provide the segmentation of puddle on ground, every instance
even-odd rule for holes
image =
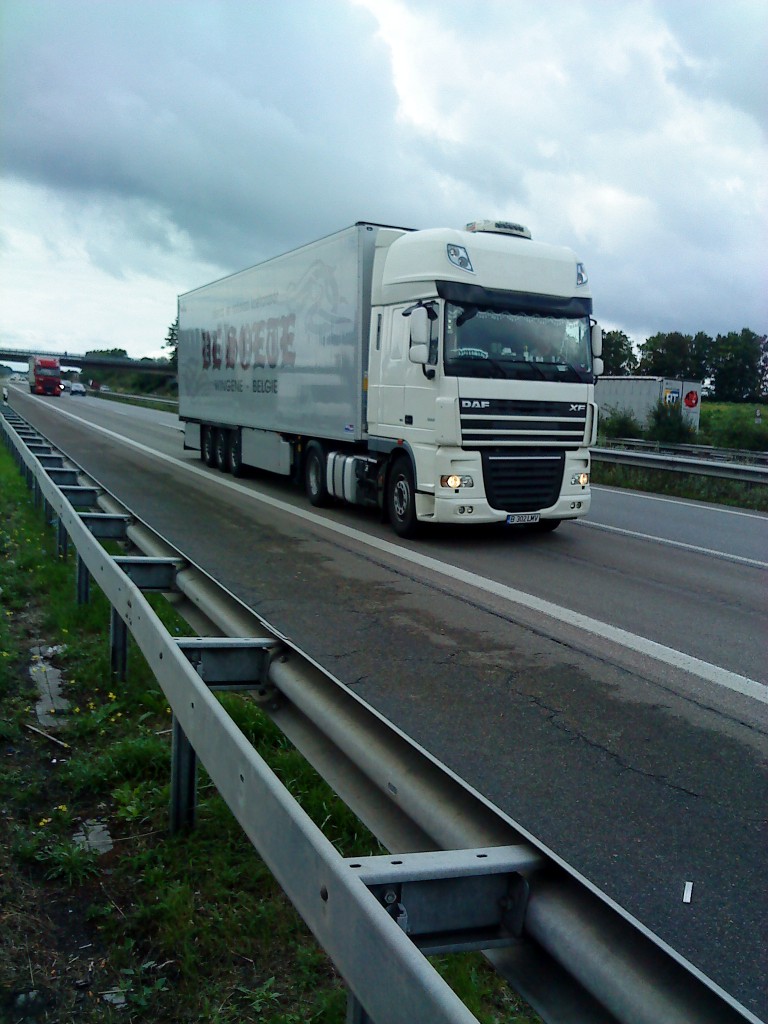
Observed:
[[[30,676],[37,688],[39,696],[35,709],[39,724],[47,729],[55,728],[60,722],[60,717],[69,709],[69,703],[62,695],[62,686],[61,673],[51,664],[51,660],[55,655],[64,651],[65,647],[60,645],[52,647],[48,646],[35,647],[31,649],[32,663],[29,670]]]
[[[103,993],[102,996],[103,1001],[116,1007],[121,1008],[125,1007],[127,1001],[124,993],[118,990]]]
[[[106,823],[95,820],[87,820],[82,822],[80,830],[73,835],[73,841],[77,846],[82,846],[99,854],[105,854],[113,848],[113,843]]]

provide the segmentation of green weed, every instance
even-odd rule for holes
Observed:
[[[60,879],[70,886],[81,884],[99,873],[96,853],[86,847],[70,841],[49,843],[36,853],[35,858],[44,868],[44,875],[47,880]]]
[[[670,405],[663,402],[658,402],[651,411],[647,428],[646,435],[649,440],[665,444],[691,444],[696,443],[696,432],[690,424],[684,419],[682,405]]]
[[[602,436],[609,438],[628,438],[639,439],[643,437],[643,428],[634,415],[630,412],[601,408],[599,422],[600,432]]]

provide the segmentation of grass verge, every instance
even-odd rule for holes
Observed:
[[[12,1022],[187,1022],[283,1024],[343,1024],[347,993],[334,969],[255,852],[204,773],[200,777],[197,827],[190,834],[169,836],[170,708],[141,656],[131,641],[128,680],[111,683],[107,642],[109,607],[95,586],[88,606],[75,605],[74,563],[57,559],[54,533],[34,508],[10,456],[0,449],[0,1020]],[[235,721],[345,857],[379,852],[373,839],[256,706],[241,697],[221,698]],[[435,965],[483,1024],[530,1024],[539,1019],[503,985],[479,955],[436,958]],[[53,647],[51,662],[62,674],[66,713],[41,736],[35,706],[38,697],[30,676],[30,648]],[[114,846],[99,856],[74,840],[76,833],[94,821],[106,824]],[[187,632],[160,600],[155,606],[171,631]]]

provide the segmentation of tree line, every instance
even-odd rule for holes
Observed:
[[[604,334],[603,353],[606,375],[621,376],[634,374],[686,379],[707,382],[715,399],[728,402],[760,401],[768,397],[768,336],[760,336],[745,327],[739,332],[733,331],[713,338],[703,332],[691,335],[678,332],[658,333],[650,337],[641,346],[635,346],[623,331],[609,331]]]

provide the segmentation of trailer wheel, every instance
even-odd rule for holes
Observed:
[[[217,468],[222,472],[226,472],[228,468],[229,431],[221,428],[215,430],[214,446],[215,452],[215,463]]]
[[[315,441],[311,441],[307,447],[304,460],[304,472],[305,490],[310,504],[316,507],[323,507],[329,503],[329,494],[326,483],[325,453],[321,445]]]
[[[229,432],[229,442],[227,448],[227,461],[229,472],[234,476],[239,478],[242,474],[243,467],[242,460],[242,437],[240,429],[235,429]]]
[[[400,456],[396,459],[390,471],[387,486],[387,509],[391,526],[398,535],[405,538],[414,536],[418,530],[418,521],[416,517],[415,498],[415,487],[413,469],[409,458]]]
[[[214,428],[204,425],[201,429],[201,459],[208,467],[213,467],[215,463]]]

